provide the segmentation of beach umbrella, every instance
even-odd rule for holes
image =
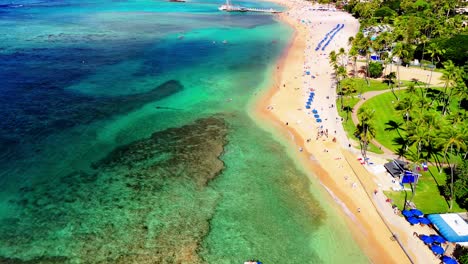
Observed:
[[[323,121],[320,119],[316,119],[317,122],[320,123]]]
[[[430,236],[426,235],[420,235],[419,238],[426,244],[430,244],[434,241],[433,240]]]
[[[306,107],[305,105],[306,109],[310,109],[310,105],[306,105]]]
[[[440,255],[444,253],[444,249],[441,246],[437,245],[432,245],[431,248],[432,251],[436,254]]]
[[[406,217],[411,217],[414,215],[408,210],[403,210],[402,212],[402,216],[403,215]]]
[[[439,243],[445,243],[446,241],[442,236],[436,235],[431,235],[431,239],[432,238],[434,242]]]
[[[311,111],[315,114],[319,112],[315,109],[314,109]]]
[[[415,217],[411,217],[407,218],[407,221],[412,225],[417,224],[419,223],[419,219]]]
[[[317,114],[314,114],[315,119],[316,118],[320,118],[321,117]]]
[[[415,216],[422,216],[424,213],[421,211],[417,209],[411,209],[410,212]]]
[[[431,224],[431,222],[428,218],[424,217],[420,217],[419,220],[420,223],[423,224],[427,225]]]
[[[444,262],[442,263],[451,264],[457,264],[457,261],[454,259],[448,256],[445,256],[445,255],[440,259]]]

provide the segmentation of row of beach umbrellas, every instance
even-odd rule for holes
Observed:
[[[437,235],[420,235],[419,238],[426,244],[438,243],[440,244],[448,242],[441,236]]]
[[[311,104],[313,101],[315,94],[314,92],[310,92],[309,97],[306,103],[305,107],[306,109],[310,109],[311,108]],[[318,112],[316,109],[313,109],[312,112],[314,115],[315,120],[316,118],[316,122],[321,123],[322,121]]]
[[[315,49],[315,51],[318,51],[320,49],[323,42],[327,41],[323,47],[322,46],[322,51],[326,50],[325,49],[329,44],[334,37],[344,26],[344,24],[336,24],[338,25],[329,32],[326,35],[319,43]],[[331,33],[331,37],[330,35]],[[327,40],[328,38],[328,42]]]
[[[456,260],[448,256],[443,255],[445,251],[441,244],[445,243],[448,241],[446,239],[439,235],[431,234],[433,235],[419,235],[419,237],[424,243],[428,245],[433,253],[437,255],[442,255],[441,259],[443,263],[450,264],[457,264]]]
[[[412,225],[419,224],[423,224],[427,225],[431,224],[431,222],[428,218],[424,217],[424,213],[421,211],[417,209],[413,209],[409,210],[403,210],[402,213],[406,218],[408,222]]]

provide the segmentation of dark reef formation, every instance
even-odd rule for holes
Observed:
[[[103,159],[93,164],[94,173],[76,172],[56,179],[21,188],[19,199],[9,201],[22,209],[17,218],[4,219],[0,224],[0,247],[10,252],[21,252],[20,256],[14,255],[0,256],[0,263],[67,263],[77,259],[84,263],[204,263],[197,254],[201,239],[208,233],[209,225],[219,195],[209,186],[209,182],[221,172],[224,166],[219,158],[223,152],[228,129],[223,117],[216,116],[197,120],[193,123],[179,128],[173,128],[154,133],[151,137],[137,141],[114,150]],[[37,252],[42,252],[56,258],[44,258]],[[57,248],[58,240],[63,242],[63,249]]]

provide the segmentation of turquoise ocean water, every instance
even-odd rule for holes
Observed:
[[[238,263],[255,258],[267,263],[365,263],[367,259],[355,244],[343,221],[328,203],[316,183],[311,183],[289,158],[287,148],[270,133],[259,128],[248,116],[248,99],[268,85],[272,67],[292,36],[292,29],[266,15],[220,13],[217,8],[222,2],[210,0],[182,3],[142,0],[96,0],[82,1],[0,0],[0,263]],[[245,1],[237,4],[254,7],[278,7],[266,2]]]

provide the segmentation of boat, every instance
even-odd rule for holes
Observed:
[[[186,0],[167,0],[170,2],[186,2]]]

